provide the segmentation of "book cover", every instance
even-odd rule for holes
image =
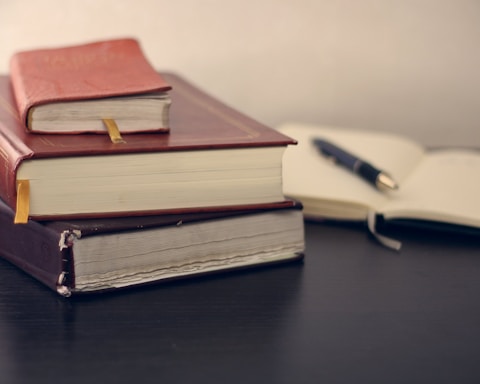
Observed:
[[[36,129],[32,124],[33,115],[37,107],[48,106],[52,103],[71,102],[61,105],[70,107],[72,102],[89,101],[85,106],[86,116],[80,123],[75,123],[76,133],[84,130],[97,131],[95,123],[101,126],[101,121],[95,121],[94,106],[90,101],[105,99],[122,101],[119,97],[138,95],[149,95],[170,90],[171,86],[148,62],[136,40],[131,38],[124,38],[58,48],[39,49],[17,52],[12,56],[10,64],[10,75],[17,108],[24,125],[33,131],[57,132],[68,132],[75,121],[73,118],[62,123],[55,109],[51,108],[47,116],[47,123]],[[103,112],[115,115],[103,117],[112,118],[128,108],[123,107],[116,111],[111,105]],[[82,110],[76,102],[73,117],[80,115]],[[155,128],[167,132],[169,128],[162,125]],[[141,116],[130,116],[130,120],[141,120]],[[168,99],[166,111],[168,115]],[[120,114],[125,118],[129,115]]]
[[[296,203],[286,208],[281,205],[263,209],[216,212],[196,212],[181,214],[141,217],[127,217],[108,219],[39,222],[30,220],[26,225],[15,225],[12,220],[14,212],[0,200],[0,224],[2,231],[0,238],[0,255],[50,288],[67,297],[74,293],[84,293],[104,291],[190,276],[202,275],[208,273],[301,259],[304,251],[303,217],[300,204]]]
[[[252,161],[252,164],[243,166],[242,180],[232,184],[228,180],[230,172],[236,169],[234,164],[222,174],[221,179],[229,190],[221,193],[223,197],[243,191],[251,195],[246,205],[265,203],[269,198],[257,196],[255,190],[270,179],[276,179],[275,184],[270,186],[276,196],[276,202],[281,196],[281,159],[284,147],[297,142],[289,137],[274,130],[227,106],[176,74],[166,73],[161,74],[172,87],[171,130],[170,134],[141,133],[127,136],[124,144],[114,144],[104,135],[87,134],[83,135],[66,135],[30,134],[25,129],[16,109],[8,76],[0,76],[0,197],[15,210],[17,203],[17,174],[25,163],[42,165],[48,159],[48,166],[41,172],[45,177],[50,176],[58,178],[46,182],[47,186],[52,185],[52,189],[43,193],[36,193],[34,181],[30,187],[31,203],[35,203],[35,198],[46,198],[69,187],[66,176],[77,176],[85,167],[84,162],[88,160],[92,165],[86,172],[86,178],[91,172],[114,167],[121,159],[130,164],[130,158],[120,157],[126,155],[161,156],[147,162],[148,166],[164,166],[164,173],[172,173],[174,165],[182,165],[176,160],[161,157],[165,154],[185,154],[182,164],[195,162],[189,158],[194,151],[197,156],[216,156],[204,170],[207,177],[212,177],[216,168],[228,165],[227,158],[234,162],[233,149],[255,149],[255,153],[280,149],[279,153],[271,153],[275,167],[265,164],[266,175],[258,173],[256,158],[249,159],[250,154],[238,153],[236,159],[241,162]],[[108,214],[117,216],[125,213],[150,214],[167,209],[183,209],[186,201],[166,206],[165,185],[157,186],[144,180],[142,185],[131,179],[149,171],[139,165],[121,168],[130,192],[129,199],[119,195],[115,203],[112,193],[120,193],[122,186],[105,193],[91,191],[93,198],[87,198],[85,189],[94,182],[88,178],[77,182],[63,199],[68,199],[70,212],[45,212],[39,215],[30,210],[31,217],[87,216]],[[197,199],[201,191],[208,197],[214,183],[199,185],[179,185],[174,179],[168,183],[173,197],[180,191],[188,194],[185,199]],[[102,206],[113,204],[108,212],[96,212],[96,208],[86,212],[78,212],[72,202],[91,200],[104,195]],[[146,205],[127,210],[122,204],[132,201],[140,203],[147,183],[150,187],[151,201]],[[99,189],[111,184],[108,180],[116,170],[97,178]],[[70,165],[64,171],[65,181],[53,171],[55,163],[60,169],[67,160]],[[234,201],[219,201],[220,206],[231,206]],[[208,201],[202,204],[205,208],[212,204]],[[190,177],[185,183],[192,182]],[[53,186],[58,181],[58,187]]]

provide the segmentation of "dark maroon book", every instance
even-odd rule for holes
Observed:
[[[76,218],[154,214],[187,210],[215,210],[258,207],[267,204],[284,201],[282,185],[282,158],[284,149],[295,141],[227,106],[177,75],[165,73],[161,76],[171,87],[170,133],[143,133],[124,135],[125,143],[113,144],[107,135],[95,134],[33,134],[28,132],[17,111],[9,77],[0,75],[0,197],[15,211],[19,201],[32,219]],[[28,196],[18,200],[18,184],[29,186]]]
[[[39,222],[30,220],[25,224],[13,224],[14,211],[0,200],[0,256],[15,265],[60,294],[67,297],[72,294],[99,292],[218,272],[265,265],[302,259],[305,245],[301,204],[293,202],[290,207],[280,205],[268,209],[172,214],[152,216]]]

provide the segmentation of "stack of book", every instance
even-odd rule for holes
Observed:
[[[287,145],[296,144],[294,140],[232,109],[176,74],[155,72],[146,60],[134,39],[120,39],[72,47],[22,52],[13,55],[10,76],[0,76],[0,173],[2,180],[0,187],[0,255],[64,296],[75,293],[104,291],[175,278],[292,260],[302,260],[304,249],[302,205],[284,197],[282,188],[282,157]]]

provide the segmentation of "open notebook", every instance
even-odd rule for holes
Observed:
[[[386,220],[399,219],[422,220],[466,226],[480,229],[480,151],[475,149],[447,148],[428,150],[412,140],[392,133],[352,130],[295,123],[287,123],[277,129],[299,141],[298,145],[287,150],[284,159],[284,194],[299,200],[303,203],[305,216],[311,218],[321,218],[345,220],[367,220],[370,214],[371,218],[381,216]],[[323,138],[354,154],[389,173],[400,185],[398,190],[385,192],[377,189],[349,170],[332,162],[321,154],[311,141],[315,138]]]

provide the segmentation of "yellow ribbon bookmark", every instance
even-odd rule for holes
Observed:
[[[117,125],[115,121],[112,119],[102,119],[102,120],[106,127],[110,137],[112,143],[116,144],[121,143],[125,143],[121,135]]]
[[[25,224],[28,222],[30,203],[30,185],[29,180],[17,180],[17,199],[16,212],[14,220],[14,224]]]

